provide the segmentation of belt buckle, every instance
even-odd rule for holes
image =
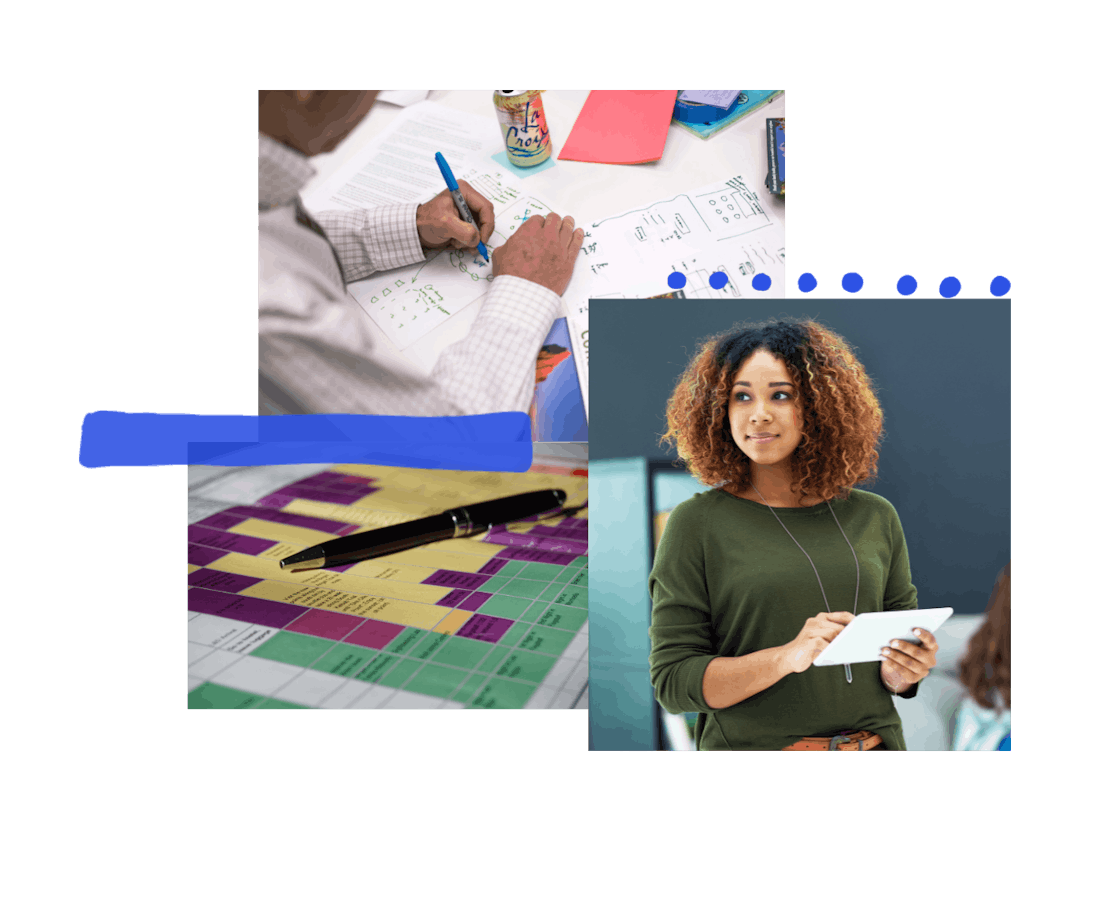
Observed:
[[[838,749],[838,743],[849,743],[853,740],[850,736],[844,735],[835,735],[830,740],[828,750],[833,751]],[[862,745],[862,741],[859,741],[860,745]]]

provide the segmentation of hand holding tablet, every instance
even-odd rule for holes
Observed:
[[[931,634],[947,620],[953,612],[952,607],[944,608],[868,613],[849,618],[846,625],[813,660],[813,664],[818,666],[874,662],[882,658],[883,648],[889,648],[893,641],[907,641],[912,644],[922,643],[913,632],[915,628]],[[895,652],[903,653],[906,648],[902,647]]]

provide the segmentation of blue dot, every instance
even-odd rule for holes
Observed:
[[[916,279],[909,275],[905,275],[900,278],[897,283],[897,290],[901,295],[908,296],[914,293],[917,287],[917,283]]]
[[[947,277],[941,282],[939,290],[942,297],[947,298],[953,298],[959,293],[961,286],[959,280],[953,277]]]
[[[850,293],[857,293],[863,286],[864,282],[862,277],[857,273],[852,272],[844,275],[842,279],[842,286],[844,290]]]
[[[998,276],[993,279],[990,286],[990,290],[993,295],[999,297],[1003,296],[1010,290],[1011,286],[1010,281],[1002,276]]]
[[[686,284],[686,276],[680,272],[674,272],[668,276],[667,281],[668,286],[673,289],[682,289]]]
[[[717,271],[709,276],[708,280],[711,287],[716,290],[720,290],[728,283],[729,279],[726,273],[721,271]]]
[[[817,285],[817,282],[814,276],[810,273],[803,273],[798,280],[798,287],[803,292],[809,292],[815,289]]]
[[[764,273],[760,273],[755,275],[752,281],[752,287],[756,290],[761,292],[766,291],[771,287],[772,282],[771,277]]]

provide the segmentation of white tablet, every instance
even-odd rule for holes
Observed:
[[[839,634],[814,661],[814,666],[822,666],[879,661],[882,648],[889,646],[890,641],[898,639],[918,643],[911,630],[915,627],[934,633],[953,613],[953,607],[868,613],[858,615]]]

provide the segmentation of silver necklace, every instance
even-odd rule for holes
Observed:
[[[812,568],[819,584],[827,612],[832,612],[818,572],[810,556],[794,537],[784,524],[775,511],[766,501],[750,480],[750,485],[786,532],[806,557]],[[840,531],[851,551],[856,564],[857,577],[856,581],[855,598],[853,604],[853,615],[855,615],[858,598],[860,578],[860,568],[857,555],[850,541],[844,532],[828,500],[825,500],[827,505]],[[847,683],[852,683],[852,675],[849,663],[844,665]]]

